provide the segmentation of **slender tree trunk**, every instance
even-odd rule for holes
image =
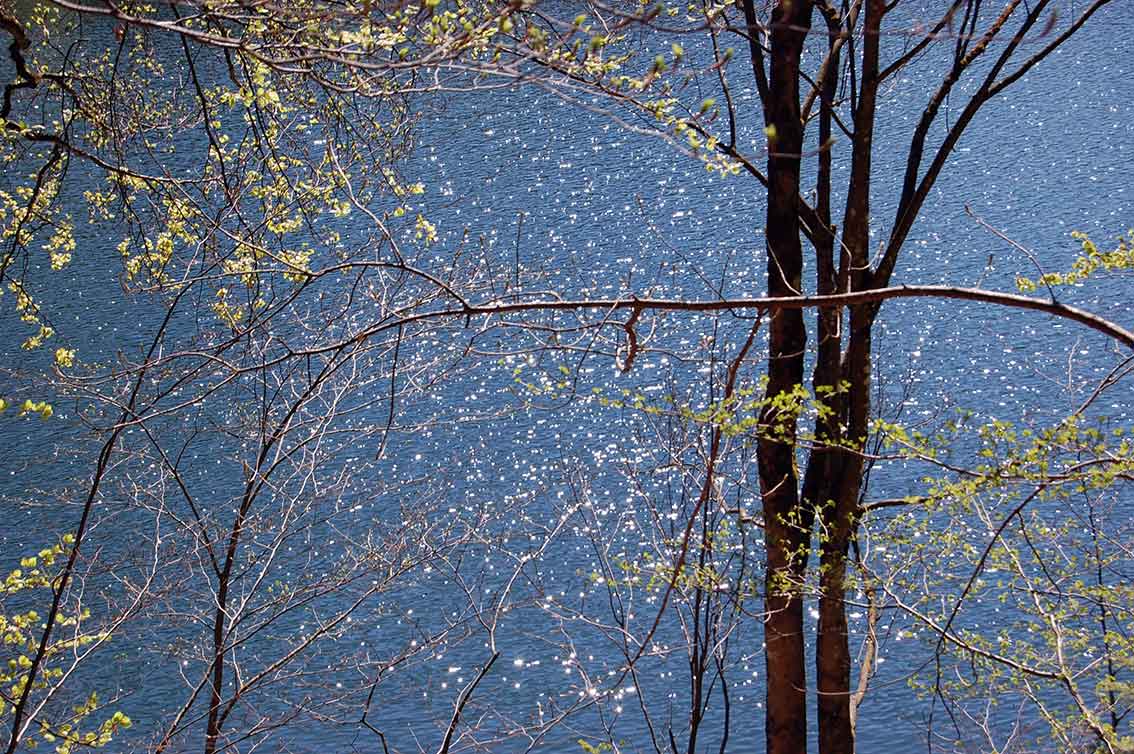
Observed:
[[[700,725],[705,714],[704,690],[709,658],[712,651],[710,631],[712,622],[711,595],[699,586],[695,590],[693,606],[691,611],[692,624],[690,634],[692,649],[689,662],[691,683],[689,729],[687,748],[687,754],[695,754]],[[701,542],[698,560],[698,569],[702,574],[711,558],[712,543],[709,533],[709,506],[704,505],[701,511]]]
[[[829,501],[820,508],[823,537],[820,546],[820,587],[818,633],[816,652],[820,754],[852,754],[855,750],[855,733],[851,708],[851,658],[846,616],[846,583],[849,548],[860,519],[860,496],[865,465],[860,451],[864,446],[870,410],[871,362],[871,334],[874,318],[867,306],[852,307],[850,319],[850,342],[845,361],[845,376],[850,385],[847,407],[847,426],[846,447],[838,452],[837,469],[837,488]]]
[[[221,711],[225,674],[229,592],[232,586],[235,565],[248,516],[260,485],[253,473],[246,465],[245,470],[247,479],[239,507],[230,532],[223,568],[219,575],[213,628],[212,675],[209,692],[210,699],[205,735],[204,754],[215,754],[224,716]],[[270,443],[261,449],[257,470],[265,457]],[[292,411],[299,405],[297,401]]]
[[[216,752],[220,729],[220,714],[225,672],[225,642],[228,594],[232,578],[232,572],[240,541],[245,520],[252,498],[251,494],[246,494],[243,499],[231,532],[223,570],[218,579],[217,603],[214,618],[213,641],[212,676],[210,687],[210,698],[204,749],[204,754],[212,754]]]
[[[860,305],[850,307],[847,351],[842,361],[841,376],[849,388],[840,412],[846,428],[841,444],[830,463],[828,495],[816,501],[821,519],[819,616],[816,655],[820,754],[854,754],[855,734],[851,711],[851,660],[846,615],[846,583],[849,546],[857,527],[864,464],[861,452],[867,435],[871,404],[871,338],[875,309]],[[879,77],[880,24],[886,9],[884,0],[865,0],[861,79],[854,115],[854,137],[842,249],[840,288],[851,292],[871,288],[869,240],[870,190],[872,179],[872,142]]]
[[[836,388],[843,377],[842,351],[842,310],[833,308],[817,310],[818,348],[812,379],[813,395],[830,410],[816,418],[815,426],[816,443],[810,455],[803,486],[803,505],[812,507],[823,520],[820,562],[820,587],[818,641],[816,659],[819,754],[851,754],[854,750],[854,732],[849,709],[850,661],[843,591],[851,521],[835,521],[840,511],[846,512],[844,483],[853,484],[853,479],[845,479],[847,457],[841,447],[848,408],[847,397]],[[831,192],[832,170],[831,151],[821,146],[818,156],[816,212],[825,226],[812,236],[816,254],[817,293],[834,294],[839,287],[835,262],[835,231],[831,223]],[[819,145],[827,145],[832,133],[832,105],[836,92],[842,19],[838,13],[829,10],[824,14],[828,30],[829,47],[828,74],[820,90]]]
[[[767,754],[801,754],[807,747],[807,703],[801,582],[805,571],[810,539],[811,517],[800,505],[795,453],[796,418],[776,411],[770,402],[762,418],[765,429],[759,442],[759,467],[768,558],[765,595],[766,721]],[[772,13],[769,95],[764,104],[769,142],[769,197],[766,222],[768,287],[770,296],[789,296],[801,293],[802,259],[798,203],[803,130],[800,118],[799,63],[813,13],[811,0],[781,0]],[[802,384],[806,333],[802,313],[781,311],[772,315],[769,330],[769,379],[765,395],[770,401]]]

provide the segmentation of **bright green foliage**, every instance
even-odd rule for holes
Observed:
[[[45,254],[50,270],[61,270],[84,252],[75,241],[80,219],[105,226],[100,235],[118,235],[123,277],[133,288],[175,293],[199,276],[211,275],[217,320],[232,329],[250,326],[279,295],[319,274],[319,267],[339,262],[343,242],[334,222],[317,222],[321,217],[341,218],[360,208],[372,218],[387,242],[398,236],[427,245],[437,238],[437,227],[410,202],[425,186],[399,177],[395,165],[411,144],[415,112],[406,93],[473,85],[476,70],[495,71],[499,44],[516,30],[511,17],[524,3],[427,2],[424,7],[357,0],[332,6],[314,0],[255,8],[233,0],[211,0],[184,9],[185,16],[172,23],[165,7],[128,2],[116,5],[112,18],[89,17],[104,34],[79,29],[79,16],[46,2],[15,18],[29,44],[21,53],[30,76],[3,124],[0,161],[12,185],[0,193],[0,267],[20,317],[34,330],[24,340],[24,348],[40,347],[56,333],[35,292],[50,282],[21,274],[35,255]],[[61,200],[62,177],[77,161],[101,177],[102,188],[84,191],[85,207]],[[459,60],[468,78],[428,80]],[[60,58],[61,39],[75,44],[68,54],[84,63],[77,67]],[[175,71],[187,77],[190,87],[160,85]]]
[[[1134,230],[1130,230],[1125,238],[1119,238],[1116,247],[1109,251],[1100,251],[1096,244],[1084,233],[1076,232],[1072,234],[1074,238],[1080,241],[1081,253],[1074,261],[1070,270],[1066,272],[1047,273],[1034,280],[1023,276],[1018,276],[1016,280],[1017,286],[1021,292],[1028,293],[1035,292],[1039,286],[1075,285],[1083,282],[1100,272],[1108,272],[1134,269]]]
[[[19,568],[11,570],[0,585],[0,688],[4,689],[0,702],[0,726],[9,724],[13,709],[12,701],[22,696],[28,682],[28,674],[40,650],[42,625],[46,617],[42,613],[51,603],[53,589],[74,538],[67,534],[60,542],[20,561]],[[105,711],[96,692],[91,691],[82,703],[69,707],[61,701],[47,706],[45,712],[34,719],[33,727],[23,740],[23,745],[30,748],[38,741],[52,744],[57,754],[63,754],[106,745],[119,730],[131,727],[131,719],[118,710],[92,728],[92,718],[103,717]],[[59,685],[69,673],[74,657],[93,645],[109,639],[105,633],[88,631],[83,624],[90,617],[88,610],[80,609],[75,613],[61,612],[56,621],[60,629],[43,651],[40,668],[28,704],[39,705],[55,696]]]
[[[704,425],[719,429],[727,437],[737,437],[753,444],[759,436],[781,440],[792,433],[796,444],[805,447],[817,444],[832,444],[831,438],[821,438],[793,428],[800,419],[827,416],[831,413],[830,400],[835,396],[844,394],[849,386],[845,381],[838,386],[820,386],[817,397],[803,385],[796,385],[790,390],[773,397],[764,396],[768,376],[762,375],[753,385],[737,389],[732,397],[720,400],[699,408],[679,403],[671,397],[651,397],[641,392],[623,389],[618,397],[605,396],[600,389],[595,388],[595,398],[602,407],[633,410],[655,416],[670,416],[695,425]],[[527,385],[530,391],[536,392],[541,389],[534,385]],[[834,443],[851,448],[845,440]]]
[[[890,502],[884,512],[874,512],[867,500],[863,515],[859,567],[848,571],[849,592],[904,617],[898,640],[920,638],[944,659],[912,679],[917,688],[959,704],[1023,697],[1038,710],[1061,750],[1080,750],[1084,739],[1107,743],[1113,751],[1126,751],[1134,742],[1126,710],[1134,707],[1134,591],[1123,575],[1134,552],[1134,534],[1120,504],[1122,488],[1134,477],[1134,438],[1126,426],[1079,411],[1050,426],[1014,424],[1000,420],[981,421],[964,410],[934,431],[877,419],[872,426],[871,452],[880,463],[925,465],[920,492]],[[780,437],[786,423],[822,415],[847,386],[825,387],[819,400],[802,387],[769,400],[758,385],[738,389],[732,399],[697,408],[627,390],[615,399],[596,393],[598,404],[688,426],[720,429],[723,436],[750,445],[760,436]],[[739,600],[759,595],[761,585],[727,573],[727,565],[687,562],[675,573],[673,564],[645,555],[616,562],[610,574],[594,574],[591,580],[612,589],[662,591],[672,586],[680,593],[726,589]],[[739,534],[731,518],[704,535],[705,547],[724,553]],[[831,440],[801,433],[798,447],[830,447]],[[814,584],[784,584],[783,588],[813,594]],[[861,448],[843,440],[838,445],[853,451]],[[989,605],[1000,618],[989,623]],[[972,454],[972,464],[957,459]]]
[[[477,71],[497,71],[499,46],[516,33],[511,16],[525,5],[461,0],[410,5],[355,0],[331,5],[315,0],[252,7],[236,0],[209,0],[180,8],[171,20],[169,4],[118,3],[110,14],[87,15],[46,2],[34,2],[16,12],[0,6],[19,61],[10,111],[0,115],[0,165],[7,179],[0,190],[0,302],[13,308],[28,330],[18,336],[26,350],[44,347],[57,335],[51,312],[44,309],[43,291],[59,288],[59,271],[97,250],[80,248],[83,235],[117,239],[117,259],[96,260],[103,272],[79,279],[88,294],[124,283],[131,291],[174,297],[196,286],[220,330],[237,333],[260,324],[306,284],[349,261],[340,219],[360,211],[372,221],[371,260],[377,247],[398,264],[411,249],[435,244],[439,231],[415,201],[426,187],[399,175],[398,161],[411,148],[417,113],[410,100],[433,88],[475,87]],[[56,347],[55,367],[73,369],[75,350]],[[64,176],[90,187],[80,197],[64,194]]]
[[[19,407],[18,415],[22,417],[34,414],[39,416],[44,419],[50,418],[53,414],[53,410],[52,405],[44,401],[33,401],[26,398]],[[0,413],[6,411],[12,404],[1,396],[0,399]]]
[[[944,663],[914,679],[926,693],[959,703],[1025,699],[1039,711],[1061,751],[1093,750],[1098,743],[1113,751],[1127,751],[1134,741],[1126,712],[1134,702],[1134,591],[1122,575],[1130,562],[1132,535],[1122,508],[1121,491],[1134,472],[1134,443],[1127,428],[1074,414],[1050,427],[1023,427],[995,420],[975,428],[975,437],[968,435],[971,414],[951,423],[933,440],[889,426],[885,430],[886,444],[903,458],[942,466],[952,472],[926,476],[926,495],[910,498],[906,507],[870,535],[875,550],[863,567],[864,583],[886,595],[885,601],[912,619],[904,638],[920,637],[944,653]],[[978,462],[969,468],[944,460],[941,448],[975,441]]]
[[[585,754],[604,754],[604,752],[612,751],[612,746],[606,742],[600,742],[596,744],[591,744],[584,739],[578,739],[577,743]]]

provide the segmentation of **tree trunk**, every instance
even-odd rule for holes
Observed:
[[[865,465],[861,453],[867,435],[871,403],[871,334],[875,316],[873,307],[850,306],[848,347],[840,372],[849,389],[839,411],[846,428],[842,443],[829,464],[827,495],[815,501],[821,520],[819,617],[816,653],[820,754],[854,754],[855,736],[851,711],[851,660],[846,615],[846,585],[848,549],[859,519],[859,501]],[[861,82],[854,113],[854,135],[840,268],[840,287],[847,292],[871,288],[869,241],[870,191],[872,179],[872,142],[879,79],[880,23],[886,11],[884,0],[865,0]]]
[[[800,505],[795,453],[796,417],[774,409],[772,400],[802,384],[806,331],[801,311],[779,311],[772,315],[769,330],[769,378],[759,446],[759,466],[768,559],[765,596],[766,720],[767,754],[801,754],[807,747],[807,703],[801,585],[810,544],[811,517]],[[812,15],[811,0],[780,0],[772,15],[769,96],[765,102],[769,147],[768,169],[769,197],[766,222],[768,291],[770,296],[797,296],[801,290],[802,258],[798,204],[803,130],[800,118],[799,63]]]
[[[815,444],[810,454],[803,486],[803,505],[813,508],[823,521],[820,561],[820,594],[816,657],[819,754],[851,754],[854,750],[854,732],[849,710],[850,661],[845,610],[845,563],[849,542],[850,521],[836,522],[839,510],[845,510],[843,489],[846,455],[840,447],[848,411],[847,396],[837,389],[843,377],[842,351],[843,337],[841,308],[817,310],[818,347],[811,385],[815,399],[830,410],[815,419]],[[816,212],[824,226],[811,235],[816,254],[817,293],[824,295],[838,292],[838,276],[834,261],[836,232],[831,222],[831,152],[828,147],[832,128],[832,103],[836,93],[841,45],[839,39],[843,20],[837,12],[829,9],[824,14],[828,30],[827,76],[821,83],[820,95],[818,168],[816,186]]]

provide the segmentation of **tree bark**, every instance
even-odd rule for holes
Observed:
[[[811,515],[800,506],[795,454],[796,416],[775,409],[774,399],[795,389],[803,381],[806,334],[802,313],[779,311],[772,315],[769,328],[769,367],[759,451],[759,468],[768,559],[765,598],[766,716],[766,751],[770,754],[799,754],[807,749],[807,703],[801,585],[810,544]],[[812,0],[781,0],[772,12],[769,93],[764,103],[769,146],[768,168],[769,194],[766,221],[768,293],[774,298],[801,294],[802,254],[798,203],[803,130],[800,118],[799,65],[812,14]]]
[[[838,412],[846,429],[842,441],[827,460],[826,487],[815,502],[821,522],[818,622],[816,652],[816,670],[819,754],[854,754],[855,734],[851,711],[851,660],[846,614],[846,583],[849,546],[857,527],[864,463],[860,451],[866,441],[871,405],[871,338],[875,309],[861,305],[850,306],[848,344],[840,372],[848,390]],[[869,255],[870,191],[872,180],[872,142],[878,89],[881,20],[886,11],[885,0],[867,0],[865,6],[860,87],[854,113],[854,138],[844,228],[839,286],[845,291],[864,291],[872,286]]]

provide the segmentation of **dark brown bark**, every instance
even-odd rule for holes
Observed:
[[[831,411],[818,416],[815,421],[815,446],[809,458],[802,488],[803,505],[813,507],[830,497],[833,455],[840,436],[845,403],[835,390],[841,378],[842,318],[843,306],[817,308],[816,327],[818,337],[816,362],[812,374],[812,394]],[[817,158],[816,211],[821,227],[814,235],[813,244],[816,254],[817,295],[831,295],[837,292],[837,273],[835,262],[836,229],[831,220],[832,155],[830,149],[821,146]],[[831,74],[825,79],[820,93],[819,144],[826,145],[831,137],[832,123],[832,106],[837,86],[837,76]],[[839,65],[839,40],[837,36],[842,21],[836,13],[825,12],[830,42],[828,68],[837,72]]]
[[[217,603],[214,617],[213,634],[213,654],[211,671],[210,698],[204,749],[205,754],[212,754],[216,751],[221,727],[220,718],[222,695],[224,686],[228,595],[232,579],[233,569],[245,523],[251,504],[255,497],[255,481],[249,479],[231,531],[223,568],[218,580]]]
[[[845,608],[847,556],[856,525],[863,470],[862,456],[854,451],[865,442],[870,411],[871,359],[871,332],[875,311],[865,304],[850,307],[848,348],[840,372],[848,387],[838,413],[846,428],[840,447],[830,450],[830,458],[821,459],[826,468],[815,504],[822,523],[821,530],[816,670],[819,754],[854,754],[855,738],[851,709],[851,660]],[[854,114],[854,139],[840,264],[839,287],[845,291],[865,290],[871,286],[869,259],[870,190],[872,179],[872,144],[879,77],[880,26],[886,10],[884,0],[866,0],[859,89]]]
[[[770,402],[762,417],[765,429],[759,442],[759,470],[764,514],[767,563],[765,603],[766,711],[766,751],[770,754],[798,754],[807,750],[807,717],[802,595],[799,588],[805,569],[810,540],[811,519],[800,507],[795,454],[796,418],[776,411]],[[800,295],[803,258],[798,203],[803,132],[800,115],[799,65],[812,14],[811,0],[780,0],[772,13],[769,89],[764,105],[769,144],[768,172],[769,196],[766,221],[768,293],[772,297]],[[770,401],[802,384],[806,335],[802,313],[779,310],[771,316],[769,331],[769,376],[765,397]]]
[[[850,522],[830,528],[842,507],[837,501],[843,500],[841,485],[845,454],[839,449],[847,408],[846,397],[836,389],[843,376],[841,357],[843,337],[841,308],[823,308],[817,312],[818,347],[812,378],[813,393],[830,411],[817,417],[815,424],[816,445],[809,458],[803,486],[803,505],[813,509],[823,519],[820,582],[825,596],[820,598],[819,641],[817,648],[817,706],[820,754],[850,754],[854,749],[854,733],[850,718],[847,692],[850,681],[849,653],[840,650],[848,645],[845,612],[838,590],[845,580],[845,560]],[[815,237],[817,289],[821,295],[837,292],[838,277],[834,261],[835,232],[830,219],[831,150],[820,148],[817,178],[817,208],[826,230]],[[831,135],[831,104],[834,100],[836,77],[830,74],[824,82],[819,117],[819,143],[826,144]],[[838,71],[838,35],[842,19],[829,10],[825,15],[830,41],[828,66]]]
[[[712,647],[711,627],[712,623],[712,599],[705,589],[696,587],[692,609],[691,650],[689,660],[691,686],[688,745],[686,754],[696,754],[699,731],[707,708],[705,700],[705,685],[708,678],[708,665],[711,659]],[[697,566],[703,572],[711,558],[712,542],[709,532],[709,506],[703,506],[701,513],[701,543]]]
[[[833,4],[780,0],[773,11],[768,50],[758,44],[752,3],[743,7],[769,138],[767,231],[769,298],[802,296],[800,233],[815,247],[816,295],[869,295],[888,285],[898,253],[947,155],[984,102],[1016,79],[1016,73],[1001,76],[1016,48],[1045,13],[1049,0],[1028,6],[1022,22],[937,148],[925,173],[920,173],[926,134],[953,85],[1001,32],[1021,2],[1008,0],[990,26],[979,30],[980,3],[956,0],[951,8],[965,10],[952,67],[915,131],[897,217],[879,266],[873,270],[870,263],[872,144],[880,80],[880,41],[887,0],[843,4],[844,19]],[[800,491],[794,465],[796,424],[766,410],[764,425],[773,432],[761,440],[759,459],[767,541],[767,626],[768,712],[766,731],[769,752],[807,751],[802,626],[803,605],[798,588],[805,578],[813,517],[820,516],[819,622],[815,644],[819,754],[854,754],[854,704],[846,613],[847,561],[861,514],[861,495],[866,469],[863,454],[871,416],[872,332],[880,301],[849,300],[846,333],[842,307],[818,307],[816,359],[811,381],[815,395],[829,410],[815,420],[815,439]],[[828,55],[812,96],[820,100],[816,201],[812,212],[798,199],[800,155],[803,151],[798,86],[800,45],[807,34],[813,7],[820,7],[828,24]],[[831,221],[832,164],[829,151],[840,48],[847,42],[853,122],[850,171],[837,270],[835,263],[835,229]],[[807,343],[802,320],[774,311],[770,331],[768,399],[790,391],[802,383],[802,355]],[[854,15],[861,6],[865,20],[858,51],[854,51]],[[1074,29],[1107,0],[1098,0],[1075,21]],[[765,57],[770,61],[770,76],[762,76]],[[1019,71],[1035,64],[1030,58]]]
[[[850,343],[846,359],[844,377],[850,384],[847,409],[847,434],[844,438],[846,446],[835,452],[835,472],[830,478],[837,486],[818,508],[821,519],[820,568],[816,663],[819,754],[852,754],[855,750],[855,733],[851,708],[851,658],[846,616],[846,576],[849,547],[860,517],[859,503],[863,474],[863,456],[854,451],[865,443],[865,426],[870,410],[871,363],[870,358],[872,316],[865,306],[852,307],[850,318]]]

